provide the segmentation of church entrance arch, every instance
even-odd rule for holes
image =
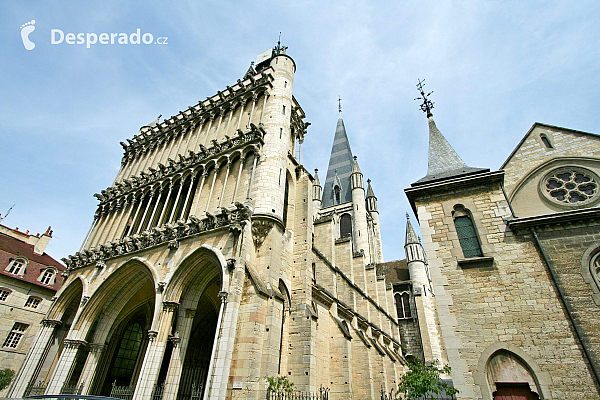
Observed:
[[[164,302],[179,304],[173,323],[170,341],[167,345],[157,383],[160,386],[164,385],[163,400],[201,398],[207,387],[217,340],[217,332],[221,310],[220,293],[222,289],[222,267],[217,257],[210,250],[201,248],[185,260],[178,268],[165,291]]]
[[[155,305],[155,286],[152,272],[142,261],[130,260],[112,273],[91,296],[76,323],[70,336],[87,344],[79,349],[70,369],[72,371],[64,383],[68,386],[82,387],[83,393],[109,396],[113,385],[135,387],[148,343],[148,333],[153,317]]]

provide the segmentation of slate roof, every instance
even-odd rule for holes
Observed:
[[[429,128],[429,144],[428,167],[428,171],[426,176],[411,184],[411,186],[416,186],[441,180],[479,173],[485,172],[489,172],[489,169],[483,168],[476,168],[467,166],[438,129],[432,116],[428,118]]]
[[[0,274],[19,280],[56,291],[60,288],[64,278],[61,276],[61,272],[65,271],[66,267],[46,253],[40,254],[34,253],[34,245],[25,242],[0,232]],[[13,259],[19,256],[24,256],[28,261],[24,275],[14,275],[9,273],[6,269]],[[45,285],[37,280],[41,274],[41,270],[49,266],[55,267],[58,271],[55,281],[53,285]]]
[[[353,158],[341,113],[340,114],[338,120],[330,157],[326,179],[323,188],[322,208],[325,208],[334,205],[334,193],[333,188],[336,181],[340,184],[341,188],[340,204],[346,203],[352,201],[351,188],[351,180],[350,178],[354,161]],[[336,177],[336,170],[337,172],[337,180]]]
[[[406,258],[405,259],[376,264],[377,275],[379,276],[384,275],[387,283],[394,283],[411,280],[410,279],[409,271]]]

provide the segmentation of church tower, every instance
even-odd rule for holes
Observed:
[[[121,143],[124,151],[121,167],[112,185],[94,196],[100,201],[91,227],[80,250],[64,260],[69,274],[8,394],[15,399],[31,394],[77,392],[85,395],[120,396],[135,400],[223,399],[265,399],[267,388],[265,377],[286,376],[305,397],[315,397],[320,387],[328,388],[331,398],[376,398],[382,386],[387,392],[397,384],[403,363],[396,319],[390,312],[393,301],[383,277],[376,275],[368,223],[372,208],[367,211],[362,173],[351,153],[343,122],[340,116],[325,186],[301,164],[300,149],[309,125],[293,91],[296,64],[280,43],[257,58],[241,79],[174,116],[145,125],[133,138]],[[54,339],[65,336],[62,345]]]
[[[429,132],[429,155],[427,175],[413,183],[405,192],[418,219],[427,256],[425,264],[416,236],[408,222],[406,243],[407,259],[412,266],[410,274],[416,288],[420,285],[427,330],[430,334],[436,330],[432,325],[439,325],[442,362],[449,364],[454,387],[459,390],[457,399],[491,399],[514,393],[522,394],[523,398],[566,398],[585,397],[597,392],[578,346],[563,305],[532,237],[529,232],[518,237],[509,226],[514,217],[504,190],[504,172],[467,166],[438,129],[431,113],[433,106],[420,83],[422,110],[427,113]],[[427,265],[430,270],[437,321],[432,324],[428,318],[424,294],[428,293]],[[563,379],[564,368],[556,369],[555,353],[560,355],[562,365],[569,364],[569,377],[577,377],[578,383],[573,385],[573,379]],[[432,340],[431,355],[438,358]]]

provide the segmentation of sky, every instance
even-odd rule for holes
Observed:
[[[426,116],[419,110],[417,80],[423,78],[435,104],[433,114],[438,127],[468,166],[498,169],[535,121],[600,134],[600,23],[600,9],[595,1],[296,1],[129,1],[77,2],[0,0],[0,212],[3,216],[15,205],[1,224],[32,233],[43,233],[51,225],[54,233],[46,251],[57,260],[77,252],[91,224],[98,202],[92,195],[111,185],[120,165],[123,150],[119,142],[131,137],[160,114],[167,118],[238,81],[259,53],[276,45],[278,36],[297,66],[293,91],[311,123],[302,148],[302,163],[308,171],[326,171],[338,117],[338,95],[342,98],[343,116],[352,149],[366,178],[370,178],[379,206],[385,261],[404,258],[403,245],[407,211],[416,222],[403,190],[427,173],[428,130]],[[106,33],[133,33],[152,34],[153,44],[67,44],[67,33],[88,35]],[[35,47],[27,51],[23,39],[26,31]],[[166,44],[154,44],[157,39],[167,37]]]

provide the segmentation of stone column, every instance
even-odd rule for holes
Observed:
[[[166,223],[173,222],[172,219],[174,218],[175,212],[176,211],[179,200],[183,186],[182,178],[181,179],[180,177],[179,188],[177,195],[173,204],[173,206],[167,221],[166,222]]]
[[[196,140],[194,146],[192,150],[196,153],[197,149],[200,137],[202,132],[202,128],[204,127],[205,120],[201,120],[199,129],[198,131]]]
[[[96,214],[94,215],[94,219],[79,249],[79,252],[81,252],[89,239],[90,239],[90,235],[92,231],[98,222],[99,216],[100,215]]]
[[[34,383],[40,368],[44,361],[47,350],[51,343],[55,328],[61,324],[61,321],[45,319],[41,321],[41,327],[35,337],[28,353],[22,365],[15,378],[12,386],[8,394],[8,398],[20,398],[25,396],[25,392],[30,384]]]
[[[303,136],[300,136],[299,139],[299,150],[298,163],[301,164],[302,146],[304,140]]]
[[[219,121],[217,127],[215,131],[214,140],[218,139],[218,135],[223,118],[225,111],[224,107],[222,105],[219,109]]]
[[[140,222],[136,230],[138,232],[142,232],[144,229],[144,222],[147,215],[149,209],[156,194],[156,192],[152,191],[152,189],[151,188],[148,194],[148,201],[144,210],[144,212],[140,220]]]
[[[251,174],[247,194],[247,199],[251,199],[250,195],[254,179],[257,161],[259,157],[258,150],[259,149],[255,149],[254,152],[254,156],[252,169],[250,173]]]
[[[264,92],[263,93],[264,98],[263,103],[263,108],[262,106],[259,122],[259,126],[262,125],[263,118],[264,112],[266,105],[267,96],[268,96],[266,91]]]
[[[230,124],[233,114],[234,110],[233,105],[232,103],[229,103],[229,115],[225,130],[225,134],[226,136],[229,130]]]
[[[190,178],[190,182],[187,194],[185,199],[182,205],[182,217],[186,219],[185,212],[187,208],[188,201],[190,200],[190,197],[196,175],[197,174],[193,171]]]
[[[84,340],[70,339],[64,339],[64,347],[54,371],[46,389],[45,394],[59,394],[62,388],[69,380],[72,370],[75,365],[75,361],[80,348],[87,344]]]
[[[210,120],[206,131],[205,138],[203,145],[206,145],[208,140],[208,138],[212,124],[216,115],[213,111],[210,116]]]
[[[237,123],[236,131],[240,129],[241,121],[243,116],[245,105],[247,100],[245,99],[241,101],[241,105],[240,116]]]
[[[82,394],[88,394],[90,390],[92,385],[98,368],[98,364],[101,358],[103,352],[106,346],[105,344],[88,344],[89,350],[90,350],[78,382],[78,386],[83,384]]]
[[[135,224],[142,206],[144,197],[144,193],[141,193],[137,199],[136,203],[137,201],[138,206],[136,207],[136,211],[132,220],[132,221],[129,232],[128,231],[128,236],[130,236],[134,234],[134,228],[136,228]]]
[[[234,203],[237,196],[238,189],[239,185],[240,177],[241,179],[241,174],[243,170],[245,158],[242,154],[240,157],[240,164],[236,181],[234,192],[232,200],[232,203]]]
[[[209,193],[208,200],[206,205],[205,212],[208,212],[208,210],[212,196],[214,185],[217,175],[219,171],[219,167],[215,165],[213,179],[211,185],[211,187]]]
[[[182,315],[178,316],[177,331],[181,339],[173,341],[176,338],[171,338],[173,342],[173,349],[170,360],[162,400],[174,400],[176,399],[184,361],[191,334],[191,330],[196,310],[190,309],[186,309]],[[200,383],[204,384],[204,382],[198,382]]]
[[[207,171],[205,169],[202,174],[202,179],[198,188],[197,191],[196,196],[195,194],[194,199],[196,199],[196,207],[194,208],[193,215],[196,215],[197,210],[198,212],[198,207],[200,203],[201,195],[203,187],[205,180],[208,175]]]
[[[226,175],[224,180],[221,194],[218,207],[220,208],[222,207],[223,199],[224,196],[227,183],[231,165],[231,161],[232,160],[228,159],[227,164]]]
[[[158,377],[169,334],[171,330],[173,315],[179,303],[173,302],[162,301],[163,305],[157,330],[148,332],[150,340],[144,357],[139,377],[134,394],[133,400],[146,400],[151,398],[154,387],[157,382]]]
[[[159,186],[155,191],[158,195],[156,199],[156,200],[152,214],[151,214],[147,228],[149,229],[153,227],[152,224],[159,204],[162,196],[162,188]]]
[[[229,366],[225,367],[225,354],[223,354],[228,348],[227,343],[221,346],[221,342],[231,342],[233,345],[235,331],[226,331],[227,336],[223,335],[224,331],[221,326],[227,302],[228,293],[221,291],[218,295],[221,301],[214,341],[207,375],[207,384],[204,391],[203,400],[214,399],[224,399],[226,391],[229,373]],[[219,349],[222,348],[218,362],[215,358]]]
[[[255,91],[252,94],[252,98],[253,100],[250,114],[248,122],[246,127],[249,128],[252,120],[255,107],[258,96]]]
[[[169,187],[167,195],[165,199],[161,213],[157,222],[157,226],[159,226],[160,227],[167,209],[171,194],[173,185],[172,181],[169,182]]]

